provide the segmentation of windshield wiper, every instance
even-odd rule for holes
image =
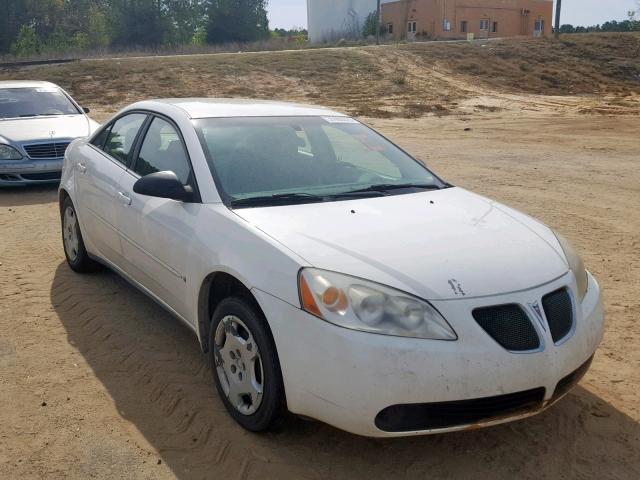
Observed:
[[[357,190],[347,191],[329,195],[330,199],[351,198],[365,198],[386,196],[390,194],[384,191],[376,190],[362,189],[364,190]]]
[[[325,197],[307,193],[280,193],[282,194],[277,194],[262,196],[258,196],[232,200],[230,205],[233,207],[241,207],[277,205],[291,203],[315,203],[324,201]]]
[[[436,190],[442,188],[435,184],[403,183],[405,184],[378,184],[367,187],[360,189],[353,190],[344,193],[352,194],[366,192],[379,192],[384,193],[392,190],[405,189],[411,189]]]

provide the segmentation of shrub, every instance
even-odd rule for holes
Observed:
[[[16,40],[11,47],[11,53],[16,56],[25,57],[34,55],[40,52],[40,43],[33,25],[22,25]]]

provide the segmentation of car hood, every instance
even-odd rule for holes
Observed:
[[[281,243],[315,267],[353,275],[395,287],[429,300],[438,300],[499,294],[526,289],[546,283],[566,273],[568,268],[560,246],[549,228],[530,218],[498,203],[459,188],[450,188],[437,191],[336,202],[235,210],[236,214]]]
[[[0,141],[19,143],[33,141],[54,139],[72,139],[89,136],[96,127],[86,115],[68,115],[66,116],[58,116],[12,119],[8,120],[0,120]]]

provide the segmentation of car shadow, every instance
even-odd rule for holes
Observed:
[[[58,201],[58,193],[57,195],[58,183],[53,184],[48,184],[21,186],[5,186],[0,187],[0,207],[17,207],[49,203]]]
[[[639,423],[579,385],[566,398],[542,414],[522,421],[486,429],[431,436],[381,440],[357,437],[320,423],[293,418],[276,432],[258,435],[245,432],[230,419],[211,382],[211,372],[192,332],[119,277],[107,270],[91,275],[76,275],[63,263],[58,266],[50,292],[52,304],[66,330],[68,341],[78,349],[108,391],[121,415],[141,432],[178,478],[223,478],[223,474],[248,478],[376,478],[389,477],[474,478],[637,478],[640,429]]]

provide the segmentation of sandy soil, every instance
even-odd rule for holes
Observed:
[[[556,110],[552,98],[531,108],[502,99],[499,112],[403,120],[371,120],[373,124],[423,160],[452,183],[483,193],[531,214],[563,232],[577,246],[604,289],[607,320],[606,336],[588,375],[569,396],[544,414],[515,423],[478,431],[387,441],[359,438],[318,423],[292,419],[282,431],[265,435],[248,434],[230,420],[210,381],[210,371],[193,334],[117,276],[107,271],[83,277],[71,272],[63,261],[55,187],[0,191],[0,478],[379,478],[599,478],[640,479],[640,203],[640,117],[573,114],[572,109]]]

